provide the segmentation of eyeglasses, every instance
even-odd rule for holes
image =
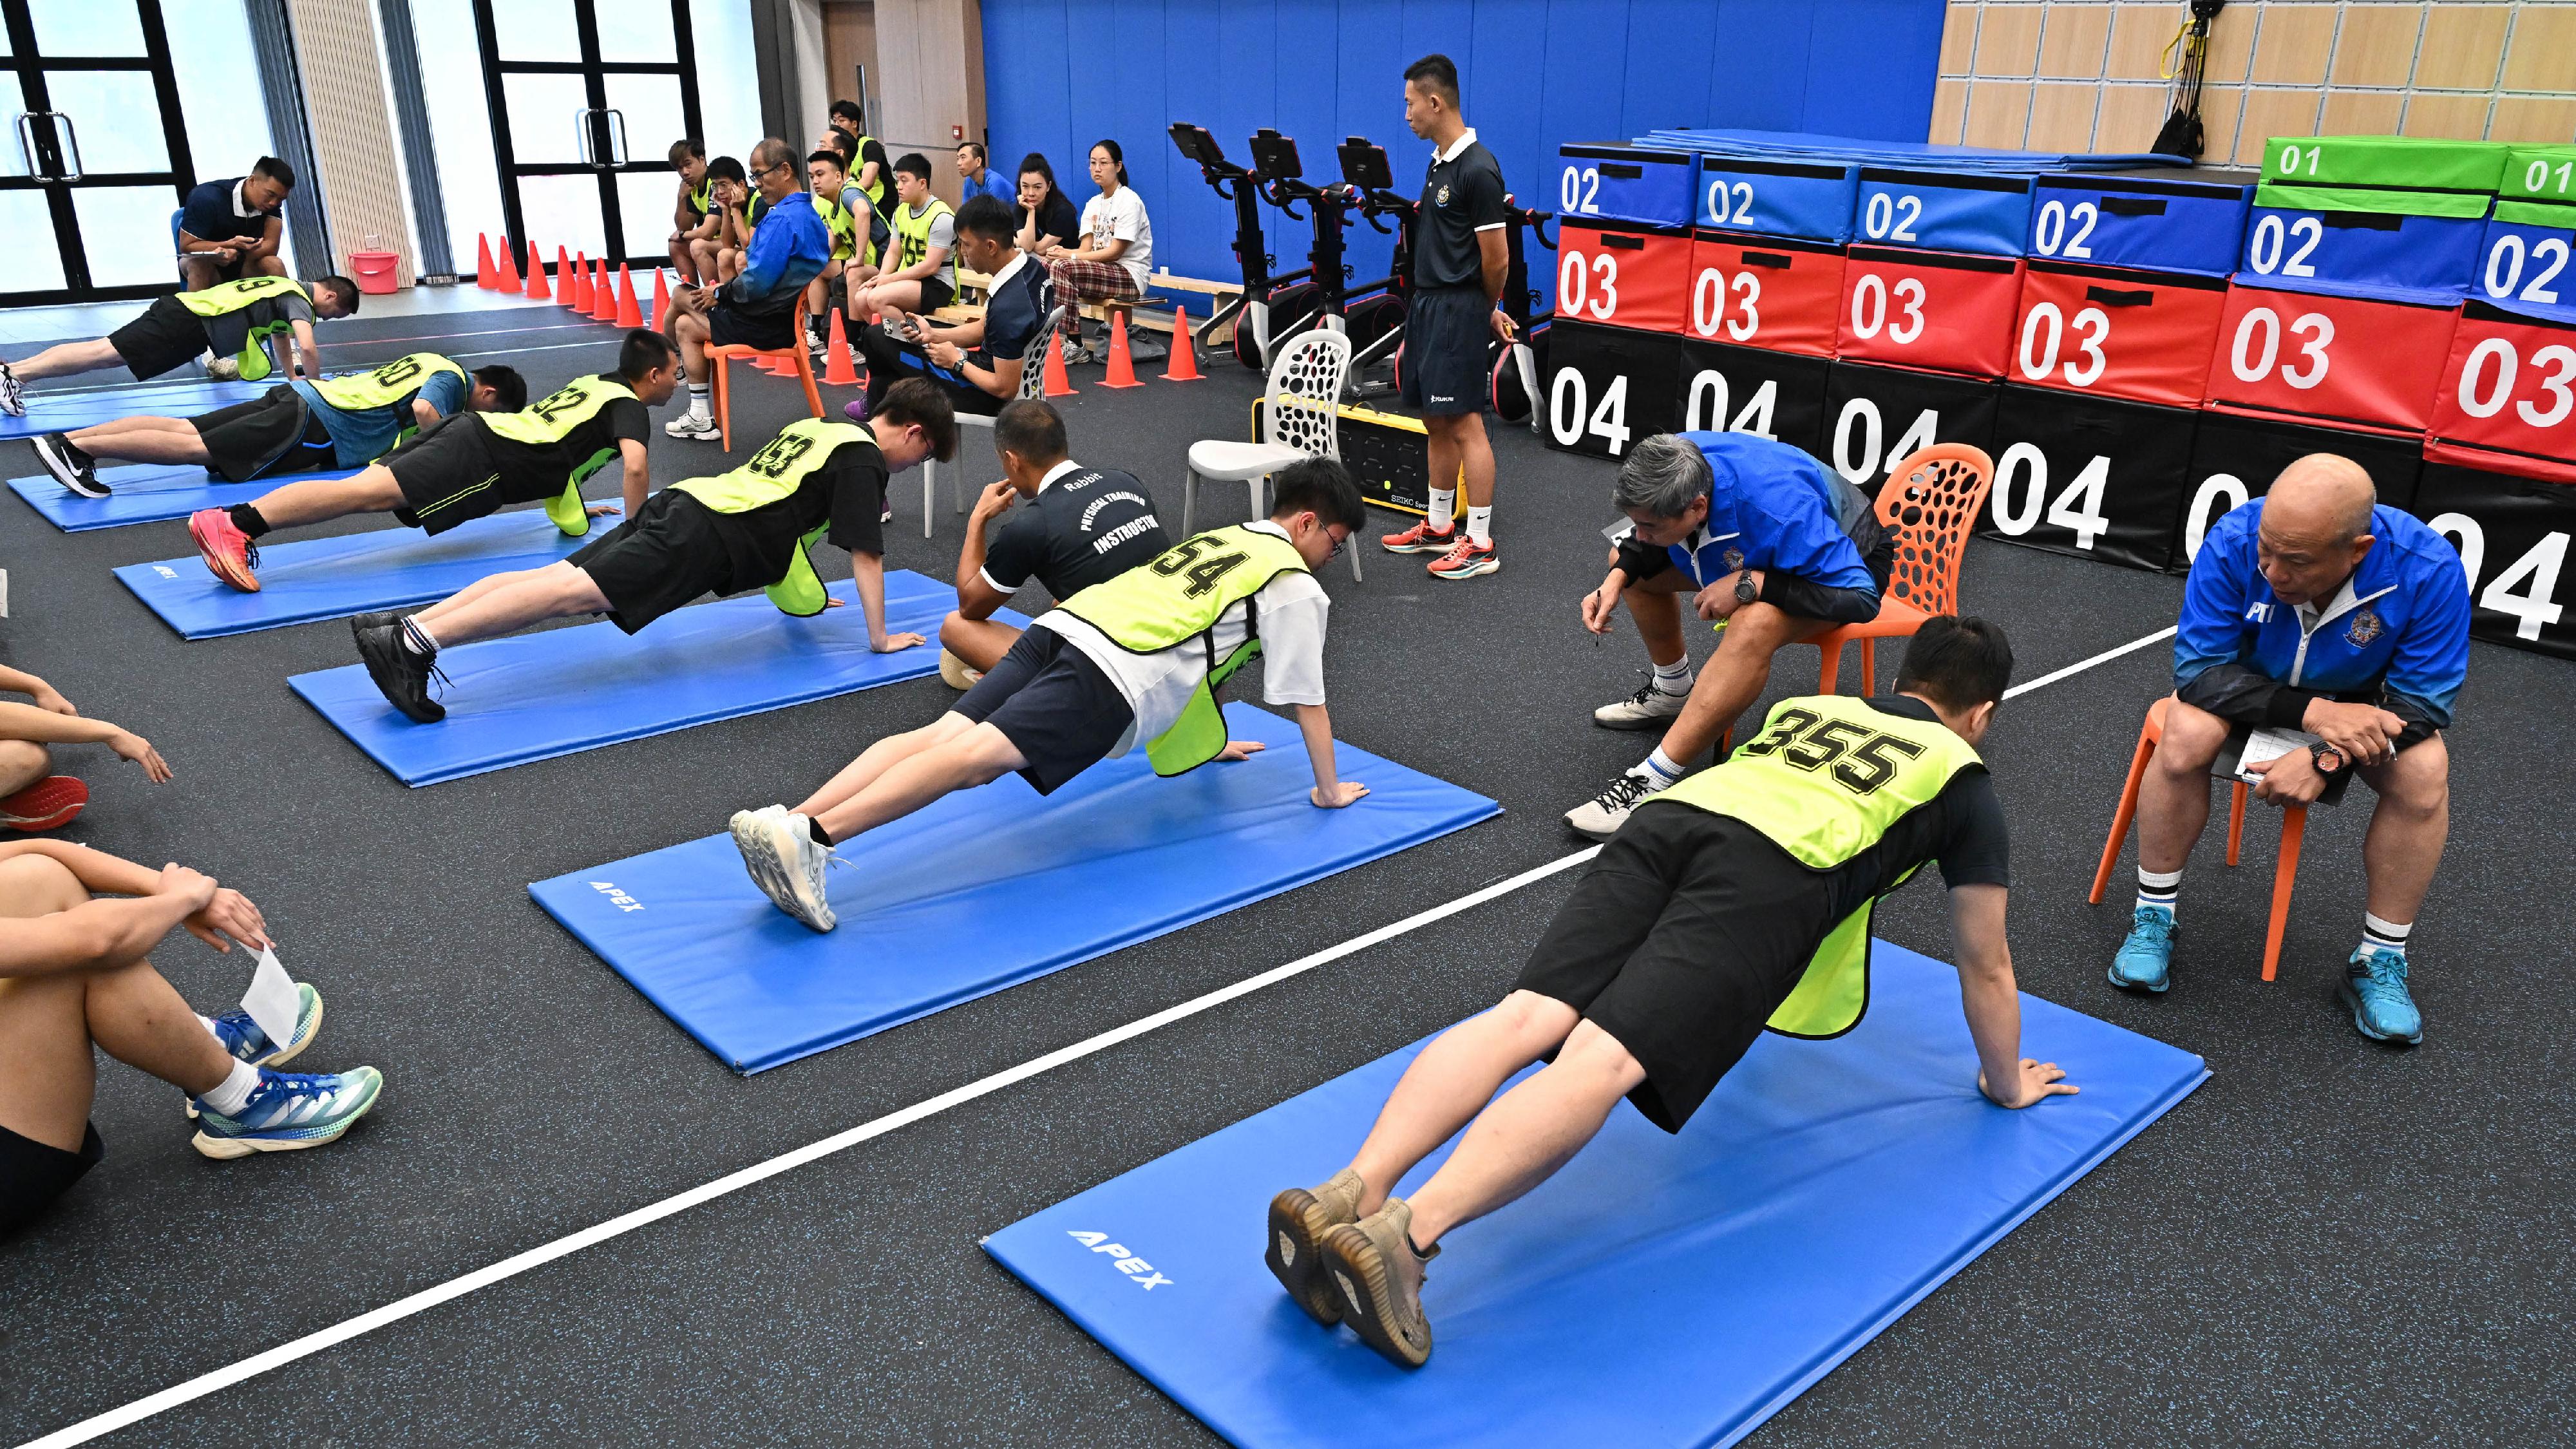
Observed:
[[[784,169],[793,171],[791,163],[785,162],[777,162],[770,166],[752,169],[748,174],[754,180],[771,172]]]

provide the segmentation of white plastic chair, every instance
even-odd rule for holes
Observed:
[[[1047,350],[1057,336],[1057,330],[1067,315],[1067,308],[1056,307],[1024,351],[1022,375],[1014,401],[1037,398],[1043,396],[1043,366]],[[923,463],[923,498],[924,538],[930,538],[933,533],[932,516],[937,460],[926,458]],[[955,511],[961,514],[968,510],[963,488],[964,471],[961,463],[951,462],[957,474],[952,479],[952,495]],[[990,430],[996,425],[996,416],[958,412],[953,420],[962,428],[970,425]]]
[[[1346,335],[1321,328],[1299,335],[1279,349],[1273,361],[1263,408],[1263,443],[1203,440],[1190,446],[1184,497],[1184,537],[1193,535],[1196,496],[1201,482],[1247,482],[1252,519],[1268,517],[1268,480],[1274,472],[1311,457],[1338,458],[1338,405],[1352,354]],[[1359,540],[1354,537],[1346,547],[1355,579],[1362,578]]]

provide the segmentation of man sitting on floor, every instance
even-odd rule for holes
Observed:
[[[178,240],[184,288],[201,291],[223,282],[258,275],[283,276],[281,209],[296,180],[290,164],[276,157],[261,157],[247,176],[202,182],[190,191],[184,203]]]
[[[704,594],[726,595],[761,586],[782,612],[810,617],[833,605],[806,552],[822,536],[848,552],[872,650],[888,654],[925,643],[922,635],[885,630],[881,522],[888,476],[927,457],[954,456],[954,415],[937,391],[917,381],[893,392],[867,427],[805,418],[791,423],[743,465],[720,476],[678,481],[647,500],[631,517],[569,557],[539,569],[491,575],[417,614],[382,613],[353,620],[358,650],[374,682],[396,708],[417,722],[435,722],[446,714],[428,690],[440,649],[506,634],[551,618],[602,613],[629,635]]]
[[[968,690],[1016,644],[1023,631],[991,616],[1033,578],[1055,603],[1164,554],[1169,543],[1143,484],[1127,472],[1086,468],[1070,460],[1064,422],[1050,403],[1029,398],[1005,405],[994,425],[994,443],[1006,477],[984,490],[969,518],[956,576],[959,605],[940,625],[941,676],[953,689]],[[999,525],[994,523],[1022,499],[1030,501]]]
[[[354,281],[329,275],[314,283],[312,293],[291,278],[262,275],[156,299],[143,314],[103,339],[60,343],[16,363],[0,362],[0,414],[26,415],[25,383],[124,366],[138,379],[151,379],[186,365],[209,350],[231,367],[217,375],[256,381],[271,375],[269,347],[276,336],[292,333],[296,357],[292,363],[282,350],[276,357],[277,368],[291,376],[319,378],[322,374],[313,322],[355,315],[360,295]]]
[[[1641,800],[1680,781],[1692,759],[1711,749],[1766,686],[1772,657],[1782,647],[1876,615],[1894,558],[1893,541],[1879,524],[1870,499],[1800,449],[1749,433],[1654,434],[1637,444],[1620,466],[1612,501],[1632,522],[1612,552],[1609,576],[1581,604],[1584,626],[1606,635],[1623,596],[1649,654],[1653,674],[1630,698],[1593,711],[1596,725],[1619,730],[1663,729],[1659,746],[1598,796],[1565,816],[1571,829],[1595,839],[1609,839]],[[1681,619],[1685,597],[1699,619],[1717,621],[1720,634],[1709,668],[1694,681]]]
[[[642,507],[649,485],[647,408],[668,401],[676,384],[676,361],[671,345],[655,332],[636,328],[624,334],[617,373],[583,377],[519,412],[457,413],[420,432],[378,462],[347,478],[289,483],[247,504],[198,511],[188,519],[190,534],[211,573],[236,589],[257,592],[257,542],[274,528],[308,525],[356,513],[392,512],[401,523],[436,535],[511,504],[544,500],[547,515],[566,535],[582,536],[591,517],[618,512],[616,504],[584,504],[581,486],[613,457],[623,462],[624,506],[630,517]]]
[[[1271,518],[1193,536],[1144,566],[1082,591],[1037,619],[988,675],[931,725],[878,741],[791,812],[781,804],[733,814],[729,826],[751,877],[780,909],[819,932],[837,923],[823,880],[833,844],[914,812],[955,791],[1016,771],[1041,794],[1051,794],[1094,764],[1142,744],[1157,775],[1176,775],[1217,759],[1240,760],[1263,746],[1229,740],[1215,691],[1256,652],[1264,657],[1264,700],[1294,706],[1315,781],[1308,800],[1322,809],[1346,807],[1367,793],[1367,786],[1338,780],[1321,668],[1329,600],[1312,573],[1336,555],[1365,517],[1358,489],[1337,461],[1311,458],[1279,472]]]
[[[48,433],[33,439],[38,458],[64,488],[85,497],[105,498],[113,491],[95,472],[100,458],[141,463],[198,465],[235,484],[269,476],[365,466],[417,431],[461,410],[516,411],[526,404],[526,385],[515,369],[495,364],[467,372],[446,356],[412,353],[368,372],[275,386],[262,398],[193,417],[133,416],[69,433]]]
[[[1624,1095],[1654,1125],[1676,1134],[1765,1029],[1824,1039],[1856,1026],[1867,1004],[1869,924],[1875,901],[1936,859],[1948,888],[1964,1011],[1979,1060],[1978,1088],[1999,1107],[2020,1108],[2075,1089],[2056,1065],[2020,1057],[2020,1018],[2006,930],[2007,833],[2000,801],[1977,751],[2010,676],[2012,654],[2001,630],[1982,619],[1932,618],[1909,644],[1893,697],[1787,699],[1729,760],[1652,797],[1619,830],[1560,909],[1501,1005],[1448,1029],[1409,1065],[1350,1165],[1319,1187],[1283,1191],[1271,1203],[1264,1259],[1298,1304],[1323,1325],[1347,1320],[1364,1341],[1401,1366],[1422,1366],[1433,1345],[1420,1297],[1425,1268],[1448,1232],[1517,1200],[1563,1167],[1596,1133]],[[1389,1196],[1396,1182],[1464,1127],[1466,1133],[1444,1164],[1410,1199]],[[1550,1064],[1496,1100],[1493,1094],[1524,1067]]]
[[[2257,796],[2278,806],[2318,800],[2336,772],[2355,770],[2378,796],[2362,854],[2368,893],[2364,929],[2339,989],[2359,1032],[2373,1040],[2416,1043],[2423,1023],[2408,986],[2408,939],[2446,843],[2449,808],[2446,730],[2466,674],[2471,606],[2459,555],[2442,536],[2403,511],[2377,505],[2372,480],[2358,464],[2335,454],[2312,454],[2290,463],[2264,497],[2235,508],[2210,528],[2190,570],[2175,646],[2175,696],[2167,702],[2161,740],[2138,789],[2138,892],[2131,931],[2108,968],[2114,986],[2151,993],[2167,991],[2180,876],[2210,812],[2210,771],[2224,746],[2260,729],[2304,731],[2315,743],[2248,766]]]
[[[717,345],[737,345],[772,351],[802,347],[801,312],[806,285],[822,272],[834,252],[832,232],[800,186],[802,178],[793,152],[779,139],[767,138],[751,152],[750,180],[767,206],[758,213],[739,273],[717,290],[684,287],[675,293],[665,331],[681,351],[688,377],[688,411],[665,425],[665,433],[676,438],[718,440],[722,433],[709,411],[712,363],[705,349]]]
[[[1013,216],[1009,209],[988,197],[975,197],[955,217],[955,239],[966,263],[991,277],[984,315],[952,326],[898,310],[885,310],[880,325],[862,327],[855,336],[867,368],[867,395],[844,409],[853,417],[862,417],[876,395],[899,378],[927,376],[947,392],[958,411],[992,417],[1020,393],[1026,353],[1055,306],[1047,270],[1020,252],[1012,238]]]
[[[51,745],[71,743],[102,743],[122,758],[138,763],[154,784],[168,782],[173,773],[147,739],[112,723],[87,718],[45,680],[23,671],[0,667],[0,691],[30,695],[33,705],[0,701],[0,827],[27,833],[62,828],[79,815],[90,797],[87,785],[76,777],[52,774]]]
[[[68,842],[32,841],[0,845],[0,915],[18,923],[0,936],[0,1236],[34,1216],[101,1160],[104,1144],[87,1120],[95,1089],[94,1048],[189,1092],[197,1151],[217,1160],[314,1147],[336,1140],[375,1103],[383,1080],[371,1066],[323,1076],[273,1070],[309,1047],[322,1017],[321,999],[310,985],[297,982],[298,1018],[291,1039],[273,1043],[244,1009],[209,1018],[195,1014],[146,956],[177,925],[221,951],[270,945],[260,911],[247,899],[197,871],[173,863],[157,871]]]

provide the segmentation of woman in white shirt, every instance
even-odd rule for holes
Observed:
[[[1128,183],[1121,149],[1116,141],[1103,139],[1089,152],[1089,172],[1100,193],[1083,206],[1078,247],[1054,246],[1042,254],[1051,275],[1058,304],[1069,306],[1084,302],[1138,301],[1143,294],[1152,259],[1151,227],[1144,204]],[[1087,359],[1080,342],[1081,319],[1078,310],[1070,319],[1065,349],[1068,361]]]

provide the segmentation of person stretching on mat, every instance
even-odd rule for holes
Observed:
[[[261,275],[158,298],[138,317],[102,339],[60,343],[14,363],[0,361],[0,414],[25,416],[27,383],[124,366],[138,379],[153,378],[187,365],[208,350],[232,368],[221,375],[255,381],[271,376],[270,346],[279,335],[292,334],[295,356],[292,361],[281,347],[275,357],[278,372],[315,379],[322,375],[313,321],[348,317],[358,312],[360,295],[355,283],[337,275],[318,279],[308,294],[303,284],[282,276]]]
[[[39,460],[63,487],[86,498],[106,498],[113,491],[95,472],[100,458],[152,464],[196,464],[231,483],[296,473],[364,467],[419,429],[461,410],[516,411],[526,404],[526,384],[514,369],[496,364],[468,372],[446,357],[426,352],[407,355],[367,372],[274,386],[264,397],[191,418],[144,416],[126,418],[69,433],[47,433],[32,440]]]
[[[138,763],[154,784],[168,782],[173,773],[146,738],[111,723],[82,717],[76,707],[44,679],[22,671],[0,667],[0,692],[30,695],[33,704],[0,701],[0,828],[28,833],[64,827],[80,814],[91,796],[87,785],[77,777],[52,774],[51,745],[72,743],[103,743],[122,758]]]
[[[297,982],[298,1016],[289,1041],[273,1042],[244,1009],[200,1017],[154,968],[146,955],[177,925],[220,951],[271,945],[258,907],[211,877],[174,863],[158,871],[66,841],[0,843],[0,915],[17,923],[0,936],[0,1236],[14,1231],[68,1189],[103,1157],[103,1143],[88,1119],[95,1092],[95,1049],[189,1092],[197,1152],[216,1160],[315,1147],[336,1140],[379,1099],[383,1077],[370,1066],[324,1076],[274,1070],[309,1047],[322,1019],[322,1000],[311,985]]]
[[[1367,794],[1367,786],[1338,779],[1321,667],[1329,600],[1314,575],[1365,521],[1360,492],[1338,461],[1309,458],[1277,473],[1271,518],[1196,535],[1142,566],[1079,592],[1035,621],[989,673],[931,725],[878,741],[792,811],[780,804],[734,813],[728,825],[753,881],[780,909],[818,932],[837,923],[823,880],[834,844],[912,813],[951,793],[1016,771],[1042,795],[1051,794],[1094,764],[1142,745],[1157,775],[1174,776],[1214,760],[1242,760],[1264,746],[1230,739],[1215,691],[1256,652],[1264,657],[1264,701],[1294,706],[1314,777],[1309,803],[1325,809],[1346,807]]]
[[[503,635],[555,617],[602,614],[630,635],[703,594],[727,595],[760,586],[783,613],[811,617],[834,605],[806,552],[821,537],[848,551],[872,651],[889,654],[926,643],[921,634],[886,632],[881,527],[887,477],[928,457],[953,457],[956,436],[953,412],[936,390],[917,380],[892,391],[866,427],[806,418],[791,423],[743,465],[719,476],[682,480],[654,495],[625,521],[566,558],[538,569],[492,575],[416,614],[374,614],[352,621],[358,652],[386,699],[414,722],[435,722],[447,713],[429,692],[440,649]]]
[[[356,513],[392,512],[398,521],[434,536],[508,505],[540,501],[555,527],[571,537],[587,533],[589,518],[619,512],[617,504],[583,502],[581,487],[613,458],[623,461],[623,506],[629,517],[642,507],[649,485],[647,409],[668,401],[676,384],[677,362],[671,345],[657,333],[635,328],[624,334],[617,373],[579,378],[522,411],[456,413],[419,432],[381,460],[346,478],[291,482],[246,504],[200,510],[188,518],[189,532],[210,572],[235,589],[257,592],[257,542],[275,528],[309,525]]]
[[[1609,839],[1641,800],[1680,781],[1691,760],[1712,748],[1762,692],[1776,651],[1835,627],[1874,619],[1894,560],[1894,542],[1879,523],[1870,498],[1797,448],[1746,433],[1655,434],[1635,445],[1619,470],[1612,501],[1632,522],[1610,554],[1611,572],[1581,604],[1582,623],[1597,636],[1609,633],[1623,596],[1654,668],[1633,696],[1593,711],[1596,725],[1615,730],[1662,729],[1661,744],[1599,795],[1565,815],[1569,828],[1594,839]],[[1695,682],[1684,639],[1684,604],[1700,619],[1717,621],[1718,641],[1708,668]]]
[[[975,197],[956,215],[954,236],[960,256],[989,277],[987,302],[981,316],[952,325],[889,308],[880,325],[860,327],[854,336],[867,368],[866,394],[844,407],[853,420],[865,417],[874,397],[900,378],[927,377],[948,394],[958,411],[992,417],[1021,392],[1026,355],[1053,309],[1054,298],[1046,269],[1019,251],[1012,240],[1010,211],[989,197]]]
[[[673,308],[664,330],[681,352],[687,372],[688,411],[665,425],[665,433],[676,438],[718,440],[723,434],[709,410],[713,361],[706,352],[710,346],[735,345],[770,351],[801,349],[801,312],[805,288],[830,262],[834,244],[831,230],[800,186],[803,178],[794,153],[779,139],[767,138],[751,152],[750,179],[767,205],[757,215],[740,272],[718,289],[684,287],[673,294]]]
[[[1595,1135],[1623,1096],[1652,1124],[1676,1134],[1764,1030],[1827,1039],[1857,1026],[1868,1002],[1869,927],[1875,901],[1936,859],[1948,888],[1964,1011],[1979,1061],[1978,1088],[1998,1106],[2019,1109],[2075,1089],[2055,1064],[2020,1057],[2020,1016],[2006,929],[2007,835],[2003,809],[1978,752],[2012,669],[2003,631],[1982,619],[1931,618],[1910,643],[1892,697],[1794,697],[1774,707],[1759,738],[1641,808],[1604,848],[1537,943],[1514,988],[1497,1007],[1450,1028],[1413,1059],[1349,1166],[1316,1187],[1281,1191],[1269,1207],[1264,1259],[1297,1304],[1323,1325],[1346,1320],[1371,1347],[1407,1368],[1427,1362],[1433,1339],[1420,1297],[1425,1267],[1449,1231],[1502,1208],[1557,1173]],[[1409,1199],[1389,1196],[1394,1185],[1463,1127],[1466,1133],[1446,1161]],[[1550,1064],[1499,1097],[1494,1093],[1526,1066]]]
[[[994,442],[1006,479],[986,487],[969,517],[956,575],[959,604],[940,624],[941,678],[954,689],[968,690],[1018,642],[1023,631],[991,616],[1033,579],[1054,603],[1147,563],[1165,552],[1170,543],[1141,481],[1122,471],[1085,468],[1070,459],[1064,421],[1049,402],[1028,398],[1005,405],[994,425]]]

